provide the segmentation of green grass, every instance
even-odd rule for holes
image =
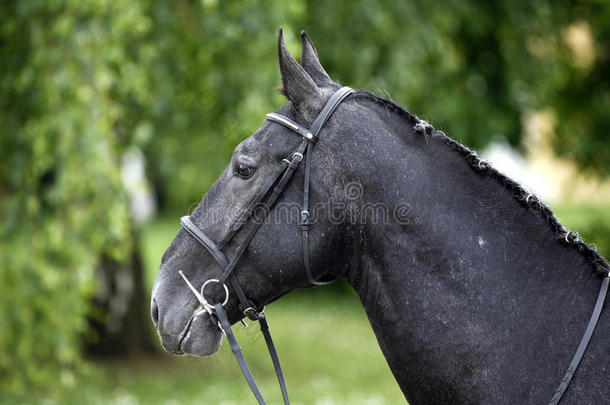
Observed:
[[[327,287],[294,292],[266,308],[280,358],[283,366],[292,403],[325,405],[340,404],[367,404],[374,405],[406,403],[382,355],[360,303],[354,293],[337,295],[330,294]],[[189,357],[180,358],[163,353],[145,358],[114,360],[91,360],[86,375],[77,378],[74,391],[58,400],[43,399],[33,395],[32,399],[18,402],[28,404],[105,404],[130,405],[222,404],[226,405],[251,404],[255,401],[225,341],[220,351],[213,357],[201,359]],[[247,330],[237,324],[234,330],[264,395],[270,405],[282,403],[273,367],[257,327],[254,323]],[[160,218],[143,228],[141,235],[142,252],[146,269],[145,279],[150,292],[162,254],[179,229],[178,216]],[[561,206],[553,209],[567,227],[582,234],[588,242],[596,242],[607,248],[602,239],[608,236],[608,231],[595,231],[599,226],[601,230],[610,229],[610,210],[606,207],[585,207]]]
[[[294,404],[385,404],[406,403],[381,353],[361,305],[353,293],[335,298],[322,289],[295,292],[270,305],[267,311],[287,380],[288,387]],[[120,387],[104,398],[110,401],[129,394],[143,403],[165,403],[172,398],[181,403],[198,403],[253,404],[253,399],[226,344],[215,357],[204,359],[178,359],[167,356],[155,361],[144,360],[130,364],[119,363],[106,366],[108,385]],[[599,244],[602,252],[608,249],[607,237],[610,226],[610,208],[603,206],[564,206],[553,207],[555,213],[567,227],[582,234],[588,242]],[[281,398],[271,363],[255,324],[249,329],[235,328],[242,346],[265,395],[271,403],[281,403]],[[159,219],[146,227],[142,235],[148,281],[151,286],[162,254],[179,228],[177,217]]]
[[[267,312],[293,404],[397,404],[405,401],[384,360],[363,312],[353,297],[337,300],[329,299],[328,294],[312,292],[298,292],[268,307]],[[210,358],[179,358],[168,355],[124,361],[97,362],[88,376],[80,380],[77,389],[58,403],[65,404],[245,404],[252,404],[254,400],[225,341],[220,352]],[[234,329],[258,383],[269,404],[281,404],[281,397],[272,365],[256,324],[246,329],[238,325]]]
[[[266,311],[284,371],[292,404],[367,404],[374,405],[406,403],[385,361],[360,303],[354,293],[333,296],[323,287],[314,290],[296,291],[269,306]],[[87,375],[78,378],[75,390],[59,400],[45,400],[45,404],[106,404],[129,405],[218,404],[231,405],[256,403],[225,340],[219,353],[209,358],[177,357],[164,353],[146,358],[115,360],[92,360]],[[239,324],[233,327],[263,394],[270,405],[283,403],[272,364],[257,324],[252,324],[246,330]],[[145,227],[140,235],[146,270],[145,281],[150,292],[161,257],[179,228],[178,217],[159,218]],[[40,403],[40,397],[25,403]]]
[[[363,311],[355,296],[334,299],[324,292],[301,291],[296,292],[269,306],[267,312],[293,404],[368,404],[372,405],[406,403],[385,362]],[[41,400],[37,398],[19,403],[72,404],[115,404],[119,405],[156,404],[172,405],[177,404],[252,404],[254,400],[226,342],[214,357],[200,359],[188,357],[180,358],[165,354],[155,356],[117,361],[91,361],[89,373],[78,379],[75,390],[59,400]],[[274,372],[264,341],[255,324],[246,329],[237,324],[234,329],[258,383],[269,404],[281,404],[281,395]]]

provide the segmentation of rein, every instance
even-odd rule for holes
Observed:
[[[308,281],[313,285],[324,285],[329,283],[314,279],[311,269],[309,255],[309,229],[310,225],[309,200],[311,157],[311,151],[323,126],[343,100],[355,91],[348,87],[342,87],[329,98],[309,129],[282,115],[275,113],[266,114],[266,119],[284,126],[302,137],[302,141],[288,157],[282,160],[269,179],[238,218],[222,241],[217,244],[207,235],[187,215],[181,218],[181,226],[208,251],[223,270],[219,278],[206,280],[198,291],[180,270],[179,273],[200,304],[193,314],[198,315],[206,312],[226,337],[242,372],[252,392],[260,405],[266,404],[249,368],[233,332],[224,307],[230,297],[226,282],[230,284],[239,299],[239,308],[243,315],[253,321],[258,321],[276,372],[285,405],[290,404],[284,377],[280,363],[264,312],[264,307],[260,310],[246,295],[235,277],[233,272],[243,254],[264,221],[264,217],[253,223],[231,261],[221,251],[253,216],[255,210],[264,207],[266,216],[282,192],[300,164],[304,159],[305,167],[302,210],[299,223],[303,255],[303,264]],[[603,278],[595,306],[584,334],[565,374],[553,395],[548,405],[556,405],[560,402],[580,363],[596,327],[606,298],[610,282],[610,273]],[[211,283],[217,283],[225,289],[225,300],[220,303],[210,303],[205,299],[204,288]]]
[[[576,370],[580,363],[594,331],[600,316],[607,294],[610,281],[610,272],[603,279],[599,292],[595,307],[591,316],[584,334],[566,372],[559,385],[555,391],[548,405],[557,405],[563,396],[567,388],[573,377]]]
[[[276,372],[285,405],[290,405],[284,378],[280,363],[264,312],[264,307],[260,310],[252,301],[248,299],[233,273],[235,268],[249,244],[256,234],[265,219],[254,222],[230,261],[221,250],[253,216],[255,209],[265,208],[267,214],[290,180],[301,162],[305,159],[305,167],[302,209],[300,215],[301,240],[303,255],[303,264],[307,279],[312,285],[324,285],[329,283],[314,279],[309,258],[309,230],[310,226],[309,199],[311,160],[312,149],[322,128],[341,102],[354,92],[350,87],[342,87],[329,98],[309,129],[282,115],[275,113],[266,114],[267,120],[283,125],[303,138],[301,142],[288,158],[283,159],[268,180],[235,222],[226,236],[217,244],[207,235],[187,216],[181,218],[181,226],[195,239],[204,246],[223,270],[219,279],[207,279],[198,291],[180,270],[179,273],[199,302],[199,307],[195,311],[196,316],[206,311],[229,341],[232,351],[251,390],[260,405],[266,404],[249,368],[233,332],[224,307],[229,298],[229,291],[225,283],[229,283],[238,297],[240,312],[253,321],[258,321]],[[210,303],[205,297],[204,288],[211,283],[217,283],[225,289],[225,300],[221,303]]]

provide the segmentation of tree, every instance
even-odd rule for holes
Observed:
[[[274,90],[279,84],[275,38],[278,26],[285,26],[285,40],[295,55],[300,49],[299,29],[306,29],[318,46],[321,59],[331,76],[346,85],[368,89],[393,99],[465,144],[479,149],[498,135],[518,146],[522,140],[522,119],[532,111],[551,110],[556,118],[556,151],[577,161],[582,168],[607,176],[610,172],[610,105],[609,80],[610,4],[606,1],[555,2],[550,0],[478,2],[472,0],[371,2],[360,0],[265,2],[263,6],[244,1],[147,0],[142,2],[53,0],[7,2],[0,10],[0,204],[3,219],[0,234],[0,387],[20,393],[32,384],[54,388],[69,385],[81,352],[87,312],[94,318],[102,351],[139,346],[138,338],[117,340],[107,328],[109,302],[97,299],[93,312],[88,310],[97,285],[110,285],[123,268],[136,269],[132,279],[141,283],[135,237],[127,197],[119,175],[119,157],[128,147],[136,146],[144,151],[162,210],[175,212],[198,200],[225,167],[234,146],[262,123],[264,115],[286,101]],[[119,328],[143,324],[147,305],[141,284],[127,311],[140,320],[121,321]]]
[[[287,43],[296,56],[300,50],[299,30],[306,29],[317,45],[322,62],[334,78],[351,86],[368,89],[395,100],[468,146],[481,149],[494,138],[503,137],[513,145],[520,146],[523,133],[523,121],[531,112],[552,109],[556,117],[556,151],[573,159],[583,168],[604,176],[610,174],[610,141],[608,65],[610,3],[593,0],[575,3],[538,0],[527,2],[484,2],[453,0],[437,3],[419,0],[376,3],[362,0],[337,0],[330,4],[315,1],[267,2],[264,7],[242,1],[223,2],[178,0],[169,3],[158,1],[151,2],[152,38],[159,55],[156,63],[150,67],[155,83],[151,121],[155,133],[145,152],[153,164],[148,168],[161,197],[160,206],[176,212],[201,199],[201,193],[209,187],[226,165],[233,147],[261,124],[263,115],[285,101],[272,90],[280,84],[276,61],[275,37],[278,25],[284,26]],[[578,41],[570,40],[570,32],[589,40],[589,56]]]
[[[118,161],[122,150],[134,141],[134,129],[139,123],[138,106],[149,96],[141,61],[150,49],[142,45],[151,25],[138,3],[106,1],[86,2],[68,0],[43,2],[12,2],[4,4],[0,14],[0,186],[2,221],[0,245],[0,352],[0,388],[16,395],[35,387],[58,391],[74,383],[74,369],[79,363],[82,332],[86,329],[86,316],[95,286],[94,269],[100,266],[103,258],[120,263],[129,261],[134,249],[128,201],[120,179]]]

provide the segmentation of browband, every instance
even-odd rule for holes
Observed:
[[[297,133],[302,136],[308,140],[315,142],[316,138],[310,131],[305,128],[300,126],[299,124],[285,116],[275,113],[269,113],[265,115],[268,120],[273,121],[282,125]]]
[[[290,405],[285,382],[275,347],[270,334],[264,311],[257,308],[246,296],[236,277],[230,277],[234,269],[263,222],[252,221],[252,227],[246,230],[244,238],[238,246],[233,258],[229,260],[221,250],[253,215],[253,211],[262,203],[268,212],[281,194],[301,162],[305,160],[305,170],[303,194],[303,202],[300,221],[304,268],[308,280],[311,284],[318,285],[329,284],[315,279],[311,270],[309,256],[309,229],[310,225],[309,202],[311,151],[321,129],[340,103],[354,91],[348,87],[342,87],[329,98],[309,129],[282,115],[275,113],[266,114],[266,119],[280,124],[303,137],[299,144],[289,157],[282,160],[269,179],[232,226],[228,233],[218,245],[192,222],[190,216],[183,216],[180,221],[183,228],[201,244],[203,245],[221,267],[222,273],[218,279],[210,279],[203,284],[199,293],[181,272],[182,277],[199,300],[203,308],[218,325],[227,338],[244,376],[257,401],[261,405],[266,404],[256,384],[234,335],[222,303],[210,304],[205,299],[203,290],[206,284],[212,281],[224,286],[228,280],[238,297],[241,312],[252,320],[259,321],[261,331],[265,339],[276,373],[285,405]],[[225,301],[229,299],[227,293]]]

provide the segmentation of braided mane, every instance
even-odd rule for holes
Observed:
[[[381,105],[407,119],[414,127],[415,132],[427,137],[431,136],[440,137],[445,145],[462,156],[473,169],[482,175],[490,176],[511,192],[514,198],[529,210],[543,218],[559,242],[574,249],[587,259],[586,260],[594,266],[596,272],[601,276],[605,276],[610,273],[610,266],[600,254],[583,240],[579,234],[566,228],[553,213],[549,207],[536,196],[528,192],[519,184],[494,168],[474,151],[446,135],[443,131],[437,130],[427,122],[412,114],[396,103],[390,100],[382,98],[368,91],[359,90],[352,96],[362,98]]]

